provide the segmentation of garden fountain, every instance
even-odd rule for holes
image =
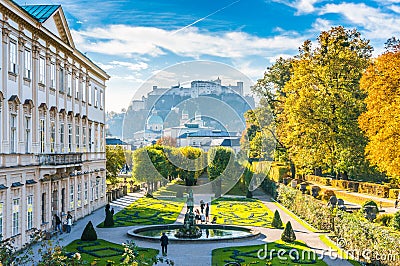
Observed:
[[[201,237],[202,233],[201,229],[195,224],[195,216],[193,211],[194,205],[193,192],[191,189],[187,200],[187,211],[185,215],[184,222],[183,226],[177,230],[176,234],[175,232],[175,237],[180,238],[197,238]]]
[[[150,241],[158,242],[162,233],[166,233],[170,242],[197,241],[233,241],[239,239],[249,239],[256,238],[260,235],[259,231],[245,227],[228,225],[206,224],[195,224],[195,215],[193,211],[194,205],[193,192],[191,189],[186,203],[187,207],[187,212],[186,212],[183,225],[179,224],[161,225],[147,226],[129,230],[128,235],[133,238]]]

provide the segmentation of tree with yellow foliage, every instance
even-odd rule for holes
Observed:
[[[368,95],[365,100],[367,111],[360,116],[359,121],[360,128],[364,131],[369,140],[366,149],[367,158],[382,171],[387,173],[389,176],[400,178],[400,80],[400,50],[399,41],[393,38],[388,41],[389,46],[387,51],[381,55],[368,67],[361,80],[360,86]]]
[[[277,129],[280,139],[288,149],[290,157],[299,168],[304,170],[322,167],[335,175],[339,174],[345,179],[348,174],[357,175],[364,162],[364,148],[366,144],[366,139],[358,126],[357,118],[365,109],[364,100],[364,93],[360,90],[359,83],[362,74],[369,64],[372,48],[367,40],[361,38],[360,33],[355,30],[347,30],[340,26],[321,32],[318,38],[318,44],[313,48],[310,41],[306,41],[300,49],[300,53],[292,63],[292,72],[290,80],[286,82],[283,91],[285,98],[283,105],[283,112],[279,116],[280,122]]]

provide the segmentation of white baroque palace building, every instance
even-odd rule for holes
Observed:
[[[53,230],[53,215],[58,214],[64,221],[67,211],[71,211],[74,220],[81,218],[106,204],[105,161],[105,114],[104,107],[105,83],[109,76],[85,56],[76,49],[61,6],[55,5],[39,5],[19,6],[14,1],[2,0],[0,4],[0,28],[2,40],[0,48],[0,233],[3,239],[12,237],[18,246],[28,241],[31,229]]]

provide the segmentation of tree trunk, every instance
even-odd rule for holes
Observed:
[[[296,177],[296,171],[295,164],[291,161],[290,160],[290,165],[291,175],[292,179],[295,179]]]
[[[347,171],[343,171],[345,172],[341,172],[340,175],[341,179],[344,180],[348,180],[348,175]]]
[[[314,175],[318,176],[322,176],[322,168],[320,167],[316,167],[314,170]]]

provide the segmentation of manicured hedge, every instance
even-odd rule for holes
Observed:
[[[399,264],[400,244],[400,234],[390,228],[386,228],[374,223],[368,221],[359,213],[349,213],[338,211],[337,217],[335,219],[335,227],[334,234],[341,239],[340,243],[345,244],[344,249],[352,251],[353,254],[359,254],[362,258],[362,254],[372,257],[376,254],[378,256],[385,256],[388,260],[383,260],[379,263],[371,259],[366,261],[370,263],[374,262],[378,265],[398,266]],[[396,258],[394,260],[390,258]]]
[[[290,167],[286,164],[279,163],[273,162],[271,165],[271,162],[253,162],[252,167],[252,171],[256,173],[263,173],[268,174],[270,179],[275,181],[276,182],[283,182],[283,178],[286,177],[290,176]]]
[[[355,181],[343,180],[338,180],[333,179],[331,182],[332,186],[335,187],[344,189],[349,190],[354,192],[358,192],[359,185],[360,183]]]
[[[383,185],[365,182],[360,182],[358,192],[377,196],[384,198],[387,198],[389,195],[389,189],[390,189],[387,185]]]
[[[326,204],[318,200],[315,200],[312,196],[304,194],[296,189],[291,188],[287,186],[281,185],[278,189],[278,201],[287,208],[319,230],[329,231],[331,228],[331,218],[332,216],[331,209],[326,206]]]
[[[312,175],[305,176],[305,180],[313,182],[327,186],[334,186],[332,187],[348,190],[355,192],[367,194],[377,196],[384,198],[388,198],[389,196],[390,187],[386,185],[379,184],[366,182],[361,182],[346,180],[338,180],[330,178]],[[395,191],[391,193],[396,193]]]
[[[332,230],[337,239],[342,239],[339,243],[345,244],[344,248],[352,252],[351,254],[359,255],[366,254],[376,254],[386,256],[386,258],[395,257],[396,260],[391,260],[383,261],[382,265],[395,266],[399,265],[400,253],[400,234],[392,228],[387,228],[366,220],[361,212],[349,213],[337,210],[333,212],[322,202],[287,186],[281,185],[278,190],[278,198],[283,205],[315,227],[319,229],[328,230]],[[366,260],[369,262],[373,262],[373,260]],[[397,215],[400,217],[400,210]]]
[[[314,175],[308,175],[306,176],[305,177],[306,181],[310,181],[318,183],[322,185],[330,186],[332,181],[332,178],[323,177]]]

